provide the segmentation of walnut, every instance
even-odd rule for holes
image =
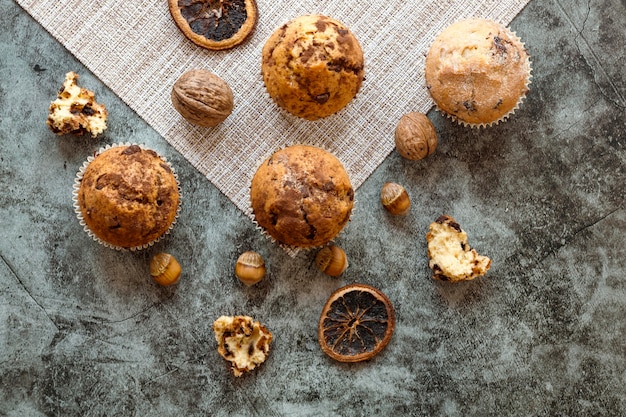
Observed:
[[[417,112],[413,112],[404,115],[400,120],[395,132],[395,143],[399,154],[406,159],[415,160],[420,160],[433,153],[437,146],[437,136],[436,131],[432,123],[425,114]]]
[[[175,83],[172,89],[171,98],[174,108],[189,122],[199,126],[208,127],[214,127],[226,119],[233,109],[233,94],[231,88],[224,80],[207,70],[199,69],[194,69],[183,74]]]

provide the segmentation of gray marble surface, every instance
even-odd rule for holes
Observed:
[[[324,277],[313,264],[314,252],[292,258],[260,235],[248,219],[184,159],[11,0],[0,0],[0,313],[0,416],[230,416],[440,416],[626,416],[626,207],[626,3],[622,0],[533,0],[510,25],[525,41],[533,62],[533,82],[526,102],[510,121],[485,130],[468,130],[431,111],[441,141],[434,156],[412,163],[393,152],[357,191],[358,209],[337,243],[345,248],[351,265],[340,278]],[[144,143],[168,157],[180,175],[185,203],[177,226],[166,239],[142,253],[120,253],[96,244],[83,232],[72,210],[71,191],[76,171],[89,154],[104,144],[121,141]],[[354,281],[374,285],[389,295],[397,312],[397,326],[390,344],[379,356],[362,364],[339,364],[323,354],[317,343],[316,325],[324,302],[335,288]],[[454,216],[470,236],[470,244],[494,260],[488,275],[475,281],[453,285],[433,281],[427,265],[425,234],[429,223],[444,212]],[[57,137],[44,126],[48,107],[68,70],[74,70],[110,111],[109,128],[100,139]],[[249,314],[266,324],[275,335],[270,358],[259,370],[235,379],[217,353],[211,323],[221,314]],[[177,287],[162,288],[150,281],[147,262],[158,250],[173,253],[183,265],[183,276]],[[255,287],[245,288],[232,275],[237,255],[252,248],[266,258],[269,275]],[[414,204],[407,218],[390,218],[378,204],[379,189],[386,180],[405,184]]]

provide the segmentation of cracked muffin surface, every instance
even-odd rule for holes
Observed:
[[[177,180],[169,165],[152,150],[144,149],[136,145],[112,147],[97,155],[88,165],[82,177],[77,195],[77,201],[84,223],[96,237],[109,244],[124,248],[134,248],[153,242],[167,232],[175,220],[180,200]]]
[[[296,116],[310,120],[315,120],[334,114],[346,106],[358,93],[364,78],[364,61],[362,49],[358,41],[351,31],[339,21],[323,15],[304,15],[290,21],[275,31],[264,45],[262,53],[262,75],[268,93],[279,106]]]
[[[530,80],[530,58],[521,40],[507,28],[495,22],[484,19],[466,19],[450,25],[435,40],[431,46],[426,58],[425,78],[427,87],[438,108],[460,123],[473,126],[484,126],[500,122],[513,113],[527,93]]]
[[[253,177],[250,190],[252,210],[256,221],[271,237],[286,245],[297,247],[311,247],[320,246],[332,240],[349,221],[354,202],[354,192],[347,174],[342,164],[334,155],[320,148],[304,145],[294,145],[276,152],[262,163]]]

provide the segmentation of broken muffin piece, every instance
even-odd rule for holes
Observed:
[[[106,129],[107,111],[105,106],[96,102],[94,93],[77,85],[77,81],[79,77],[75,72],[68,72],[62,86],[58,93],[58,98],[50,104],[47,124],[53,132],[59,135],[68,134],[83,135],[86,131],[94,137],[101,133]]]
[[[272,333],[264,326],[257,321],[255,322],[250,316],[221,316],[213,323],[213,328],[218,345],[218,352],[223,358],[231,363],[231,369],[235,377],[242,376],[244,372],[253,370],[267,359],[272,339]]]
[[[490,269],[491,259],[485,256],[480,255],[469,246],[466,232],[462,230],[459,224],[450,215],[442,215],[434,222],[430,224],[429,231],[425,236],[428,243],[429,266],[433,271],[433,278],[437,280],[455,282],[473,279],[483,275]]]

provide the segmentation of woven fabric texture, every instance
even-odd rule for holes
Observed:
[[[174,23],[165,0],[90,0],[15,0],[31,15],[228,197],[249,217],[249,184],[258,165],[275,150],[296,143],[306,143],[322,147],[335,154],[345,165],[354,187],[358,188],[394,148],[393,132],[399,118],[408,111],[428,111],[432,105],[424,80],[424,62],[429,46],[438,33],[454,21],[481,16],[507,25],[529,0],[371,0],[321,1],[305,0],[298,2],[258,0],[259,20],[255,30],[245,43],[226,51],[211,51],[198,47],[186,38]],[[365,80],[357,97],[339,113],[314,122],[296,118],[277,107],[266,92],[261,75],[261,53],[264,43],[274,30],[291,19],[304,14],[324,14],[341,21],[351,29],[362,45],[365,58]],[[173,84],[183,72],[195,68],[208,69],[223,78],[233,89],[235,104],[234,111],[223,123],[214,128],[195,127],[184,120],[171,105],[170,93]],[[115,109],[109,109],[109,118],[115,118]],[[128,138],[113,138],[124,142]]]

